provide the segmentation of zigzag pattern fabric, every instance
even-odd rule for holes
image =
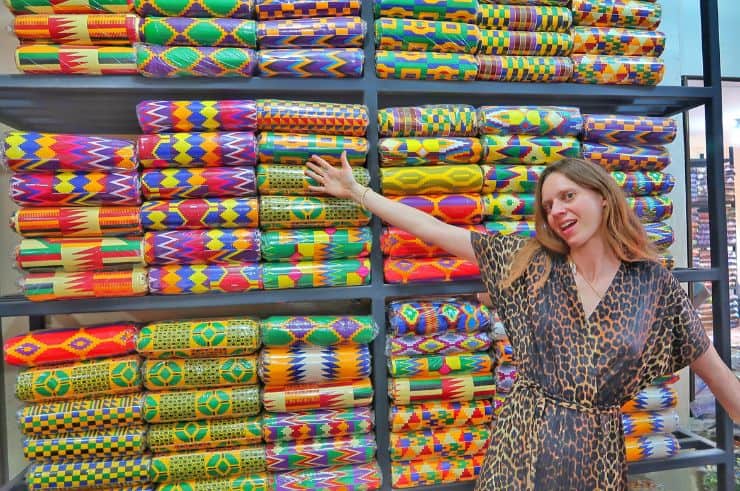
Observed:
[[[674,241],[674,233],[672,227],[668,224],[661,222],[657,222],[653,223],[647,223],[643,225],[650,241],[660,250],[664,250],[670,247]]]
[[[268,20],[259,23],[257,32],[260,49],[271,48],[362,48],[366,31],[365,22],[359,17],[315,17],[311,18]]]
[[[257,104],[257,121],[258,129],[262,131],[287,132],[329,135],[364,136],[369,122],[369,116],[367,107],[359,104],[352,104],[282,100],[272,99],[258,99]]]
[[[253,20],[245,19],[223,18],[156,17],[148,17],[137,22],[134,35],[139,42],[164,46],[197,46],[257,48],[257,23]]]
[[[183,230],[152,232],[146,232],[144,239],[144,258],[147,264],[165,265],[170,264],[239,264],[247,262],[258,262],[260,258],[260,231],[256,229],[203,229],[201,230]]]
[[[358,488],[371,490],[380,489],[382,482],[382,473],[376,461],[365,464],[340,466],[317,469],[303,469],[275,474],[276,488],[287,491],[308,491],[315,490],[319,485],[332,489]]]
[[[136,49],[136,63],[138,73],[146,77],[157,78],[200,77],[251,77],[255,72],[257,65],[257,53],[250,48],[230,47],[174,46],[160,46],[144,44],[137,44]]]
[[[346,48],[342,49],[324,48],[316,48],[312,49],[265,49],[259,51],[259,74],[264,77],[320,78],[361,78],[364,62],[364,51],[359,48]]]
[[[22,294],[32,301],[64,300],[97,297],[120,297],[145,295],[148,291],[147,280],[147,272],[145,268],[136,267],[130,270],[118,271],[102,271],[68,272],[63,271],[35,272],[27,274],[22,280]]]
[[[254,0],[187,0],[175,3],[158,0],[133,0],[133,7],[141,17],[185,17],[208,18],[212,17],[223,18],[234,18],[251,19],[253,15]]]
[[[125,14],[132,11],[132,3],[126,0],[71,0],[61,3],[50,0],[8,0],[6,4],[11,12],[16,15],[22,14]]]
[[[259,360],[260,370],[260,378],[266,386],[289,386],[295,384],[347,381],[369,377],[371,373],[371,355],[367,345],[361,345],[314,347],[264,347],[261,351]]]
[[[22,269],[40,269],[57,268],[68,272],[87,271],[97,271],[110,268],[129,266],[144,265],[143,243],[141,239],[111,238],[31,238],[23,239],[13,252],[16,265]]]
[[[257,141],[253,132],[199,132],[197,133],[175,133],[142,135],[137,138],[137,152],[140,164],[146,168],[164,168],[242,166],[255,166],[257,159]]]
[[[275,346],[323,346],[346,345],[369,344],[376,337],[378,329],[370,316],[315,316],[271,316],[261,321],[262,342],[266,347]]]
[[[475,480],[478,475],[483,464],[485,452],[477,455],[453,458],[421,459],[410,462],[391,462],[391,485],[395,488],[408,488],[420,486],[441,484]]]
[[[136,107],[136,113],[140,128],[145,133],[229,131],[255,131],[257,127],[257,103],[252,100],[150,100],[140,102]]]
[[[446,333],[424,336],[410,335],[390,337],[388,352],[392,356],[410,356],[434,354],[447,355],[483,351],[487,350],[491,345],[492,339],[486,331],[471,333]]]
[[[80,237],[123,236],[141,234],[142,230],[141,219],[138,207],[110,207],[45,207],[23,208],[15,211],[10,218],[10,226],[17,233],[25,237]]]
[[[655,57],[576,54],[571,57],[573,62],[573,70],[572,81],[578,83],[605,84],[630,85],[657,85],[662,81],[665,69],[665,63],[660,59]]]
[[[137,16],[130,14],[99,14],[37,14],[16,16],[13,21],[13,30],[17,38],[23,42],[32,42],[65,45],[130,45],[127,26],[137,20]]]
[[[659,27],[662,15],[662,5],[658,2],[631,0],[618,1],[573,0],[571,7],[575,24],[580,25],[603,27],[614,27],[633,28],[645,30],[654,30]]]
[[[380,157],[380,165],[384,167],[428,165],[433,164],[476,164],[482,158],[482,146],[478,138],[453,137],[390,137],[381,139],[378,143],[378,149]]]
[[[665,48],[666,38],[665,34],[659,31],[631,29],[612,27],[574,26],[571,32],[573,39],[573,53],[633,56],[641,56],[660,57]]]
[[[147,169],[141,174],[142,193],[146,199],[151,200],[186,198],[206,198],[247,197],[256,195],[256,173],[254,167],[214,167],[212,168],[181,168]]]
[[[114,205],[137,205],[141,203],[139,178],[136,172],[63,171],[54,173],[18,172],[11,175],[10,182],[10,195],[14,202],[23,206],[62,206],[79,205],[83,206]]]
[[[298,413],[270,414],[264,415],[262,421],[262,437],[266,443],[310,440],[328,438],[333,438],[350,435],[358,435],[371,434],[374,426],[374,417],[372,409],[368,407],[357,407],[337,410],[327,410],[323,409]]]
[[[374,459],[377,447],[374,436],[375,435],[355,435],[328,439],[291,442],[278,442],[266,446],[266,466],[268,471],[275,472],[356,464],[370,464]]]
[[[188,265],[172,264],[149,267],[149,291],[153,294],[171,295],[182,294],[223,293],[241,293],[253,290],[259,290],[263,288],[262,277],[262,269],[260,263],[241,263],[234,265],[200,264]]]
[[[173,200],[158,200],[144,202],[141,208],[141,220],[145,229],[150,230],[176,230],[253,228],[258,225],[259,217],[259,202],[257,198],[216,198]]]

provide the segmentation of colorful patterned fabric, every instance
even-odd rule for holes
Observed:
[[[661,222],[656,222],[654,223],[647,223],[643,224],[649,240],[654,246],[660,250],[666,249],[672,245],[674,241],[674,233],[672,228],[669,224]],[[654,382],[656,385],[663,382]]]
[[[474,54],[478,52],[478,48],[481,43],[481,35],[477,25],[457,22],[391,18],[386,17],[375,20],[375,45],[378,50],[399,51],[412,51],[450,53],[463,53]]]
[[[652,171],[636,171],[627,173],[620,171],[613,171],[610,173],[625,194],[629,196],[642,196],[666,194],[670,193],[673,189],[675,184],[675,178],[670,174]]]
[[[291,442],[278,442],[266,446],[266,458],[268,471],[275,472],[322,467],[328,467],[338,465],[363,464],[372,462],[377,448],[374,435],[355,435],[328,439]]]
[[[354,407],[367,406],[371,405],[373,394],[373,388],[369,378],[348,382],[337,382],[318,384],[295,385],[287,387],[266,387],[263,393],[263,402],[265,410],[269,412],[291,412],[318,409],[341,409]]]
[[[145,422],[150,423],[184,422],[204,420],[231,418],[246,416],[256,416],[260,411],[260,390],[257,385],[206,390],[189,390],[169,392],[149,392],[145,394],[143,406]]]
[[[18,412],[18,420],[21,432],[37,438],[44,437],[56,437],[60,434],[71,432],[89,431],[131,426],[143,423],[142,414],[142,408],[143,394],[131,394],[133,395],[113,396],[96,399],[82,399],[60,402],[50,402],[27,405]]]
[[[121,205],[137,205],[141,203],[139,179],[136,172],[65,171],[54,173],[43,173],[29,172],[12,174],[10,180],[10,194],[13,201],[20,205],[27,206],[68,206],[73,205],[90,206],[110,204]]]
[[[579,54],[571,57],[573,61],[573,73],[571,81],[577,83],[628,85],[657,85],[662,81],[665,69],[665,64],[661,59],[652,57],[604,55],[583,55]]]
[[[262,445],[234,449],[212,450],[184,453],[161,454],[152,457],[149,476],[152,483],[176,483],[181,481],[224,478],[263,472],[265,471],[265,451]]]
[[[332,165],[341,165],[341,153],[346,151],[348,163],[354,166],[361,166],[365,164],[369,148],[368,141],[362,137],[327,135],[287,133],[263,132],[259,135],[258,152],[259,163],[265,163],[303,165],[313,155],[319,155]]]
[[[393,258],[429,258],[449,255],[444,249],[431,243],[424,241],[416,236],[397,227],[385,227],[380,239],[381,249],[384,255]],[[462,227],[469,230],[473,230],[481,233],[485,233],[485,228],[481,225],[463,225]]]
[[[490,319],[491,313],[486,306],[470,300],[450,298],[450,299],[401,300],[390,302],[387,307],[388,327],[389,332],[395,336],[411,334],[418,335],[428,335],[449,332],[469,333],[487,330],[490,325]]]
[[[483,224],[488,234],[515,235],[519,235],[525,237],[534,237],[536,232],[535,225],[533,221],[518,220],[514,221],[487,221]]]
[[[175,452],[236,446],[242,446],[261,443],[262,439],[261,416],[248,416],[234,419],[223,419],[155,424],[149,426],[147,440],[149,448],[154,452]]]
[[[10,365],[28,367],[66,363],[130,354],[135,352],[135,342],[138,331],[136,324],[125,322],[77,328],[38,331],[12,337],[5,342],[3,348],[6,363]]]
[[[385,258],[384,263],[384,277],[386,282],[395,284],[400,283],[427,282],[438,282],[442,281],[449,282],[475,279],[480,277],[480,271],[477,263],[454,257],[435,257],[431,258]]]
[[[142,230],[141,219],[138,207],[44,207],[22,208],[14,212],[10,219],[10,226],[17,233],[25,237],[91,237],[141,234]]]
[[[28,238],[22,240],[13,252],[16,265],[21,269],[54,268],[72,272],[81,271],[93,271],[111,268],[140,265],[144,266],[143,247],[142,240],[138,238]]]
[[[315,316],[271,316],[261,321],[262,343],[266,346],[300,346],[304,345],[321,346],[368,344],[376,337],[378,329],[370,316]]]
[[[454,427],[470,428],[480,425],[487,425],[491,423],[493,416],[493,407],[489,398],[471,401],[433,401],[410,405],[390,405],[390,432],[409,432],[436,428],[445,430]]]
[[[387,51],[377,50],[375,56],[376,76],[382,79],[429,80],[455,80],[466,81],[475,80],[478,68],[475,56],[470,54],[402,51]]]
[[[289,101],[273,99],[258,99],[257,104],[257,116],[258,130],[268,131],[353,136],[364,136],[369,122],[368,109],[365,105],[336,103],[296,101]]]
[[[534,215],[535,199],[534,195],[530,194],[495,193],[483,195],[484,209],[484,216],[493,220],[520,220],[532,219]]]
[[[257,356],[248,356],[246,357],[233,357],[196,359],[146,360],[143,365],[143,383],[146,388],[153,391],[176,389],[192,389],[222,387],[241,385],[253,385],[259,383],[257,372]]]
[[[2,158],[9,169],[16,171],[49,172],[64,171],[130,171],[138,169],[133,143],[128,140],[105,138],[94,136],[13,131],[7,133],[2,140]]]
[[[300,441],[326,438],[331,439],[343,436],[354,435],[372,434],[374,423],[374,417],[372,409],[368,407],[359,407],[337,410],[319,410],[296,413],[266,414],[262,421],[262,436],[266,443],[277,442]]]
[[[194,168],[184,169],[180,168],[150,169],[145,170],[141,176],[142,192],[146,199],[154,199],[228,197],[246,197],[256,195],[256,175],[254,167],[216,167],[214,168]]]
[[[136,54],[135,49],[129,46],[113,47],[55,45],[39,44],[18,46],[15,52],[15,60],[17,69],[26,74],[42,74],[46,75],[59,74],[104,75],[137,75]],[[86,5],[89,0],[83,0]]]
[[[571,0],[482,0],[481,3],[492,3],[506,5],[528,5],[551,6],[568,6]],[[646,0],[651,1],[653,0]]]
[[[250,317],[233,317],[197,320],[160,321],[147,324],[142,327],[137,338],[136,348],[139,354],[150,359],[191,358],[207,358],[227,356],[241,356],[254,353],[260,348],[260,325],[258,320]]]
[[[264,347],[261,351],[259,360],[260,372],[260,378],[265,386],[287,386],[298,384],[349,381],[369,377],[371,373],[371,357],[368,345],[358,343],[358,345],[318,347],[313,346],[301,347],[296,346],[288,347]]]
[[[634,210],[638,217],[643,222],[658,222],[670,218],[673,213],[673,203],[672,199],[666,196],[654,196],[632,197],[627,196],[627,204]]]
[[[557,32],[568,32],[573,22],[573,17],[570,9],[566,7],[533,5],[508,5],[481,3],[479,7],[480,18],[478,23],[481,28],[512,31],[534,31]]]
[[[453,458],[421,459],[409,462],[391,462],[391,487],[396,488],[409,488],[427,485],[432,485],[475,480],[480,472],[484,459],[485,452],[478,455]]]
[[[139,125],[144,133],[229,131],[255,131],[257,127],[257,106],[254,100],[145,100],[136,105],[136,112]]]
[[[208,229],[225,228],[229,229],[238,228],[252,228],[257,227],[259,218],[259,202],[257,198],[207,198],[203,199],[189,199],[169,201],[148,201],[143,204],[141,210],[141,220],[146,230]]]
[[[162,265],[171,264],[238,264],[250,262],[258,262],[260,258],[260,231],[256,229],[205,229],[203,230],[184,230],[153,232],[146,232],[144,239],[144,258],[148,264]]]
[[[435,0],[376,0],[374,4],[374,16],[378,18],[385,17],[419,19],[430,21],[448,21],[475,24],[478,18],[478,0],[453,0],[449,1]]]
[[[356,17],[316,17],[310,18],[270,20],[259,22],[257,31],[260,48],[317,48],[321,47],[332,48],[362,48],[366,30],[365,22],[358,15]]]
[[[306,0],[256,0],[255,10],[256,18],[260,20],[269,20],[295,18],[319,17],[360,16],[361,0],[332,0],[328,1]]]
[[[257,53],[249,48],[229,47],[176,46],[170,47],[142,44],[136,44],[136,60],[138,73],[146,77],[157,78],[198,77],[250,77],[254,74],[257,64]]]
[[[495,359],[498,364],[511,364],[514,362],[513,355],[513,348],[507,338],[502,340],[494,342],[495,355]]]
[[[483,183],[483,177],[480,166],[474,165],[438,165],[436,166],[421,166],[380,168],[380,175],[381,188],[384,195],[443,194],[462,193],[479,193]]]
[[[371,215],[369,211],[363,209],[360,205],[349,199],[309,196],[305,197],[293,196],[261,196],[259,204],[259,223],[263,229],[310,228],[337,227],[360,227],[368,225]]]
[[[26,480],[29,490],[38,491],[47,490],[101,488],[110,489],[121,488],[125,486],[146,485],[149,481],[149,468],[151,459],[147,456],[119,459],[91,460],[80,462],[69,461],[65,462],[37,464],[31,465],[26,472]]]
[[[590,160],[600,165],[609,171],[663,171],[670,163],[670,154],[664,146],[629,145],[623,144],[617,145],[587,142],[583,142],[582,147],[583,158]]]
[[[257,45],[257,23],[252,20],[244,19],[220,18],[160,17],[149,17],[141,20],[136,30],[136,41],[163,46],[200,46],[223,47],[240,47],[256,49]]]
[[[678,401],[678,394],[675,388],[671,386],[648,386],[640,391],[629,401],[623,405],[621,409],[623,413],[631,413],[647,411],[658,411],[675,407]]]
[[[244,476],[198,481],[188,481],[177,483],[161,484],[157,487],[157,491],[270,491],[274,489],[273,478],[273,474],[263,473],[254,473]]]
[[[524,135],[482,135],[481,140],[483,147],[483,162],[491,164],[549,164],[565,158],[576,158],[580,156],[580,141],[573,137],[538,136]]]
[[[548,82],[552,83],[567,82],[571,79],[573,72],[573,61],[567,57],[543,56],[517,56],[487,55],[479,54],[476,58],[478,65],[476,80],[515,82]]]
[[[364,62],[364,49],[356,48],[333,49],[329,48],[315,48],[313,49],[268,49],[259,51],[259,75],[265,77],[316,78],[361,78]]]
[[[517,367],[507,363],[497,365],[495,372],[497,393],[509,393],[512,389],[517,377],[518,373]]]
[[[572,8],[574,23],[578,25],[606,27],[623,27],[651,31],[657,29],[661,21],[662,11],[661,4],[657,2],[630,0],[610,0],[606,1],[598,0],[573,0]]]
[[[101,271],[71,272],[57,271],[29,273],[22,279],[22,293],[31,301],[62,300],[98,297],[122,297],[143,295],[148,292],[147,277],[147,269],[135,266],[132,270],[114,271]]]
[[[484,194],[500,192],[505,193],[521,193],[534,194],[538,179],[546,167],[538,165],[481,165],[484,180],[481,191]]]
[[[471,374],[480,375],[492,372],[493,363],[490,355],[484,353],[472,354],[438,355],[429,355],[421,357],[397,356],[390,357],[388,364],[389,368],[388,373],[393,377],[426,378],[444,376],[457,376],[463,374]]]
[[[173,264],[158,266],[149,266],[149,291],[153,294],[161,294],[165,295],[178,294],[227,293],[239,293],[262,289],[262,270],[259,263],[243,263],[235,265],[217,265],[209,264],[183,265]]]
[[[677,430],[679,425],[679,416],[676,408],[660,411],[651,411],[632,413],[626,413],[622,414],[622,424],[625,437],[635,437],[660,433],[671,433]]]
[[[249,19],[253,17],[253,0],[188,0],[176,3],[159,0],[133,0],[133,5],[137,13],[143,17],[207,17],[240,18]]]
[[[61,3],[50,0],[7,0],[6,5],[13,14],[80,14],[99,13],[124,14],[132,11],[132,4],[126,0],[73,0]]]
[[[490,55],[514,55],[537,56],[567,56],[571,54],[573,47],[573,39],[569,33],[520,31],[490,30],[480,29],[481,40],[479,53]]]
[[[620,115],[588,114],[584,116],[583,139],[586,141],[604,143],[620,143],[633,144],[660,145],[673,142],[677,134],[677,122],[672,118]]]
[[[449,194],[447,195],[429,195],[423,196],[419,195],[411,196],[390,197],[389,199],[400,202],[422,211],[450,224],[476,224],[481,222],[483,217],[483,200],[480,194]]]
[[[496,393],[495,381],[491,373],[483,375],[464,375],[444,377],[431,377],[423,379],[398,378],[389,380],[388,393],[395,404],[403,405],[435,400],[466,401],[481,399],[490,399]]]
[[[16,383],[16,396],[19,400],[27,402],[89,398],[109,394],[127,394],[141,390],[141,361],[136,355],[124,357],[84,361],[66,365],[54,365],[47,367],[29,368],[19,373]]]
[[[491,436],[491,431],[486,425],[463,428],[459,427],[430,429],[425,429],[413,432],[397,433],[390,433],[390,440],[389,451],[391,461],[411,461],[419,459],[432,459],[440,457],[459,457],[469,455],[476,455],[486,450]]]
[[[412,107],[391,107],[378,110],[378,129],[380,136],[395,137],[402,137],[406,136],[419,137],[478,136],[477,112],[473,106],[457,104],[441,104]]]
[[[40,462],[50,461],[57,462],[68,460],[94,460],[112,458],[132,457],[144,454],[146,447],[146,430],[141,426],[135,427],[94,430],[81,433],[65,435],[57,435],[51,438],[24,438],[23,443],[24,457],[28,460]]]
[[[209,133],[173,133],[142,135],[138,137],[137,152],[140,164],[145,168],[190,167],[252,166],[257,164],[257,143],[254,133],[248,132],[211,132]]]
[[[280,230],[267,231],[261,234],[261,253],[264,261],[323,261],[333,259],[368,257],[372,246],[372,231],[368,226],[360,228],[339,228]]]
[[[407,137],[405,138],[381,138],[378,144],[378,149],[380,157],[380,165],[384,167],[428,165],[433,164],[477,164],[482,155],[482,146],[478,138],[452,137],[433,137],[421,138]]]
[[[484,351],[490,347],[492,341],[490,336],[486,331],[471,333],[461,333],[449,332],[427,336],[408,335],[390,337],[388,341],[388,356],[409,356],[434,354],[445,355]]]
[[[627,462],[634,462],[660,458],[667,458],[676,455],[680,449],[680,445],[677,439],[671,434],[659,434],[636,437],[625,437],[625,442],[626,458]]]
[[[573,40],[573,52],[581,54],[598,54],[632,56],[647,56],[660,57],[664,50],[666,41],[665,34],[659,31],[635,29],[627,29],[615,27],[603,27],[575,26],[571,32]]]
[[[580,135],[583,128],[583,120],[579,108],[552,106],[481,106],[478,110],[478,126],[481,134],[502,135],[558,136],[562,137],[571,136],[576,137]]]
[[[334,490],[366,491],[380,489],[382,482],[382,473],[376,461],[367,464],[340,466],[317,469],[303,469],[275,474],[276,489],[284,491],[311,491],[319,489]]]
[[[304,288],[323,287],[354,286],[368,285],[371,280],[371,264],[369,258],[361,258],[359,259],[338,259],[322,261],[284,262],[265,263],[262,266],[262,270],[264,289]]]
[[[128,37],[127,24],[134,22],[139,18],[132,14],[36,14],[16,16],[13,21],[13,30],[17,38],[22,42],[33,42],[66,45],[117,45],[130,46],[131,42]]]

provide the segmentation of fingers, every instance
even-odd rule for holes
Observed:
[[[351,173],[351,167],[349,163],[347,158],[347,154],[346,150],[342,152],[341,157],[341,163],[344,170],[349,170]]]
[[[317,155],[313,154],[307,163],[310,162],[314,163],[319,166],[323,168],[330,168],[331,166],[328,162],[321,157]]]
[[[306,169],[304,172],[305,175],[319,183],[323,183],[324,179],[324,176],[310,169]]]

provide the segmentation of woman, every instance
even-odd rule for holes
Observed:
[[[658,376],[674,373],[689,364],[704,379],[735,422],[740,421],[740,384],[713,348],[689,299],[673,275],[654,260],[654,252],[635,214],[628,207],[623,194],[609,174],[593,163],[579,159],[567,159],[547,167],[537,182],[535,215],[536,239],[527,240],[510,236],[484,235],[446,224],[420,211],[388,199],[355,182],[346,159],[336,169],[315,155],[308,163],[307,175],[320,185],[311,188],[337,197],[351,198],[387,222],[446,249],[449,253],[479,264],[484,284],[509,336],[519,367],[518,378],[505,407],[495,422],[493,437],[475,489],[482,490],[626,490],[627,478],[620,406]]]

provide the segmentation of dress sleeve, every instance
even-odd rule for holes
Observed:
[[[471,231],[471,242],[481,273],[482,280],[492,296],[497,297],[499,289],[498,284],[505,278],[509,271],[511,262],[515,253],[523,246],[527,239],[515,235],[487,234],[482,234],[478,232]]]

